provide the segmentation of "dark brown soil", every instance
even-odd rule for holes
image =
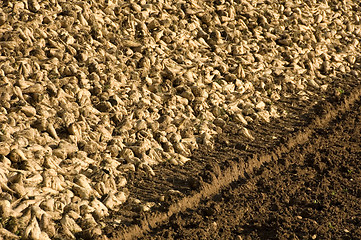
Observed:
[[[331,123],[315,125],[312,121],[333,111],[331,106],[339,106],[357,86],[358,80],[342,77],[333,81],[333,86],[328,93],[322,96],[316,95],[305,101],[291,96],[279,102],[282,108],[287,110],[289,116],[274,120],[269,123],[257,122],[250,128],[256,140],[252,142],[240,136],[238,125],[230,122],[219,132],[214,149],[200,148],[184,166],[175,166],[166,164],[153,168],[157,175],[152,177],[141,171],[128,175],[129,183],[130,197],[138,199],[142,202],[156,202],[150,213],[141,211],[138,204],[127,201],[119,211],[113,213],[107,221],[107,226],[104,230],[106,238],[121,239],[132,239],[148,233],[143,239],[314,239],[360,239],[361,213],[360,209],[361,185],[361,171],[358,167],[358,155],[361,155],[360,122],[360,104]],[[239,165],[244,173],[232,176],[221,184],[214,181],[234,164]],[[268,155],[267,160],[256,162],[257,156]],[[212,190],[215,194],[206,191],[213,184],[220,184]],[[305,131],[305,140],[294,140]],[[164,201],[158,201],[163,195]],[[340,87],[344,91],[339,94]],[[217,193],[219,188],[224,189]],[[228,186],[230,182],[238,179]]]
[[[351,110],[330,123],[328,127],[316,130],[307,144],[298,146],[288,154],[282,156],[278,162],[271,162],[261,167],[255,176],[232,183],[230,187],[209,199],[202,201],[197,209],[173,215],[167,224],[153,230],[143,239],[361,239],[361,105],[359,101]]]

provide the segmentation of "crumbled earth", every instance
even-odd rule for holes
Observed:
[[[327,126],[315,130],[309,142],[298,146],[291,152],[282,156],[279,160],[265,165],[257,172],[255,176],[232,183],[231,186],[209,199],[202,201],[197,209],[190,209],[185,212],[173,215],[167,224],[155,229],[142,239],[361,239],[361,187],[360,183],[361,177],[360,157],[361,149],[361,102],[358,102],[352,109],[333,121]]]
[[[273,218],[271,222],[277,225],[276,220],[280,219],[278,224],[286,224],[288,219],[307,218],[299,212],[305,212],[301,208],[304,203],[306,209],[313,208],[317,205],[313,200],[320,202],[320,196],[326,196],[319,189],[305,190],[307,188],[313,189],[308,181],[310,175],[305,171],[310,170],[316,184],[319,178],[323,179],[324,169],[319,170],[319,165],[325,167],[325,163],[311,162],[312,156],[320,156],[315,151],[319,148],[334,148],[324,140],[329,136],[342,136],[342,134],[332,134],[341,130],[335,127],[336,123],[342,120],[337,126],[344,126],[350,118],[354,125],[348,127],[350,133],[355,134],[343,139],[344,145],[348,147],[347,139],[357,139],[358,131],[350,132],[358,124],[352,118],[357,115],[358,107],[345,114],[348,118],[340,118],[317,130],[312,134],[310,142],[304,146],[300,146],[277,161],[267,164],[253,176],[247,176],[247,179],[242,179],[212,198],[201,202],[200,207],[196,209],[173,215],[167,224],[154,229],[145,239],[190,239],[194,236],[202,236],[206,239],[234,239],[238,236],[265,239],[266,233],[259,233],[263,230],[268,231],[271,227],[265,225],[270,216],[278,215],[277,219]],[[344,77],[336,84],[335,93],[340,86],[346,86],[344,95],[335,94],[311,99],[307,102],[300,101],[296,98],[284,99],[280,101],[289,113],[287,118],[281,118],[267,124],[255,123],[255,127],[252,131],[258,141],[250,142],[238,136],[239,126],[231,123],[224,128],[222,133],[218,134],[215,149],[200,148],[193,156],[191,161],[182,166],[163,165],[157,166],[154,170],[158,173],[153,177],[147,177],[146,174],[138,175],[130,182],[131,197],[147,203],[158,202],[151,209],[155,212],[166,212],[172,204],[184,197],[197,194],[202,184],[212,182],[213,175],[219,170],[223,171],[234,162],[250,161],[254,154],[271,152],[277,146],[285,142],[297,133],[303,131],[308,128],[312,120],[327,113],[330,105],[337,106],[357,87],[357,79]],[[141,226],[143,220],[153,215],[134,208],[134,203],[128,201],[119,212],[108,219],[105,231],[107,237],[118,238],[117,232],[127,231],[131,227],[137,225]],[[293,185],[289,193],[285,179],[294,179],[298,170],[303,173],[298,177],[306,181],[297,180]],[[303,200],[297,201],[297,195],[313,194],[309,204]],[[289,236],[298,231],[293,222],[288,229]],[[315,235],[325,236],[317,239],[326,239],[331,237],[314,231],[311,237]],[[282,216],[293,212],[286,207],[292,208],[297,214],[293,216]],[[353,150],[353,156],[350,152],[350,157],[357,157],[357,150]],[[324,208],[324,215],[331,214],[328,209]],[[254,212],[259,212],[265,214],[261,216],[255,216]],[[297,184],[301,185],[298,192],[294,192]],[[275,239],[282,239],[281,235],[274,235]],[[289,203],[285,204],[283,198],[289,199]],[[262,199],[257,205],[254,199]],[[219,226],[214,230],[210,227],[215,225]],[[340,191],[338,197],[346,193]],[[255,229],[254,226],[266,226]],[[349,211],[354,211],[351,204]],[[236,232],[235,228],[244,230]],[[241,221],[244,226],[239,228]],[[159,196],[164,196],[161,202]],[[256,232],[249,232],[252,228]],[[266,184],[264,187],[259,182]],[[330,179],[331,182],[338,179]]]

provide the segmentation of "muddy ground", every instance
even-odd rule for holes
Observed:
[[[352,110],[334,120],[330,125],[325,128],[316,130],[308,143],[297,147],[287,155],[282,156],[278,162],[272,162],[262,167],[255,176],[235,182],[229,187],[211,198],[201,202],[200,206],[196,209],[173,215],[167,224],[154,230],[143,239],[361,239],[361,105],[359,101]]]
[[[215,149],[200,148],[193,156],[191,161],[182,166],[161,165],[154,178],[142,172],[135,175],[130,175],[129,188],[133,198],[145,202],[155,203],[150,212],[144,212],[129,200],[118,213],[109,218],[105,233],[108,238],[135,238],[146,233],[143,239],[361,239],[361,169],[360,165],[361,145],[361,104],[357,102],[352,109],[326,125],[315,128],[312,124],[313,120],[325,114],[331,106],[339,105],[352,91],[358,83],[356,79],[347,82],[343,77],[327,95],[302,100],[290,97],[280,102],[288,113],[287,117],[276,120],[266,124],[260,122],[253,125],[252,131],[256,140],[252,142],[239,136],[239,127],[231,122],[220,130],[216,142]],[[310,137],[305,144],[298,144],[294,148],[262,166],[252,174],[248,174],[216,194],[202,200],[190,208],[177,212],[169,210],[178,201],[202,191],[202,186],[213,181],[218,172],[222,172],[235,162],[243,162],[251,164],[254,156],[271,152],[278,146],[286,142],[300,132],[312,128]],[[156,213],[163,214],[164,221],[154,221]]]

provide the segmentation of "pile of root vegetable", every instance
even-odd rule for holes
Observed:
[[[357,1],[275,0],[198,0],[123,1],[119,0],[5,0],[0,2],[0,235],[7,239],[60,239],[91,238],[102,233],[105,218],[127,201],[129,194],[125,174],[142,170],[154,176],[153,165],[166,162],[179,166],[190,160],[191,152],[204,145],[212,148],[214,135],[231,120],[242,126],[243,138],[254,139],[248,128],[256,119],[267,122],[288,113],[272,104],[295,93],[301,99],[327,92],[339,72],[358,76],[361,57],[359,40],[361,36],[360,7]],[[139,202],[141,211],[151,211],[151,204]]]

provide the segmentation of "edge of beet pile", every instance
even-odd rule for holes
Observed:
[[[288,137],[288,140],[284,143],[277,146],[270,153],[262,154],[255,154],[248,161],[242,162],[234,162],[227,168],[223,171],[218,170],[221,168],[215,168],[219,172],[215,172],[211,183],[203,183],[201,190],[197,193],[183,198],[170,206],[167,212],[152,213],[148,215],[137,225],[133,225],[127,228],[114,233],[113,237],[110,239],[132,239],[141,237],[152,229],[163,224],[165,222],[173,215],[184,211],[187,209],[196,207],[202,199],[209,197],[217,193],[223,188],[228,186],[233,182],[241,178],[245,178],[246,176],[250,176],[260,167],[266,162],[275,161],[283,154],[288,152],[297,145],[301,145],[307,142],[313,131],[317,128],[323,127],[336,118],[336,116],[345,112],[361,97],[361,86],[358,86],[349,96],[345,97],[341,103],[335,106],[329,104],[324,114],[315,118],[307,127]],[[98,239],[108,239],[104,236]]]

